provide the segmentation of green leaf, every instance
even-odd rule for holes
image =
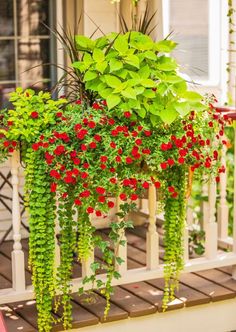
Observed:
[[[95,272],[100,268],[100,264],[98,262],[94,262],[90,264],[90,267],[93,272]]]
[[[102,50],[95,48],[93,52],[93,56],[92,56],[94,60],[94,61],[99,62],[103,62],[105,60],[105,56]]]
[[[105,80],[107,84],[107,85],[113,88],[116,88],[121,85],[122,81],[121,83],[120,79],[112,75],[107,75],[105,76]]]
[[[98,71],[103,74],[105,70],[107,67],[107,62],[105,61],[103,62],[98,62],[95,67],[97,71]]]
[[[123,36],[122,37],[121,35],[117,37],[114,43],[114,47],[116,51],[117,50],[121,55],[125,55],[127,53],[128,49],[128,43],[127,39]]]
[[[177,65],[176,61],[172,58],[164,56],[163,56],[158,59],[158,62],[156,66],[159,70],[168,71],[176,70],[177,66]]]
[[[121,93],[124,97],[134,99],[136,99],[136,94],[135,90],[130,87],[126,88],[126,89],[121,91]]]
[[[83,35],[76,35],[75,38],[76,45],[78,50],[83,49],[90,49],[92,50],[94,48],[95,42],[91,39]]]
[[[84,76],[83,82],[84,80],[84,82],[92,80],[96,78],[97,77],[97,73],[94,71],[87,71]]]
[[[136,110],[141,108],[140,102],[137,100],[133,99],[129,99],[128,104],[128,109],[136,109]]]
[[[192,103],[191,104],[191,109],[195,110],[196,111],[201,111],[199,112],[206,110],[207,108],[208,107],[204,104],[199,102],[194,103],[196,102]]]
[[[136,110],[136,111],[141,118],[145,118],[146,114],[146,110],[144,108],[140,108],[142,109]]]
[[[102,98],[105,99],[114,91],[110,88],[105,88],[107,89],[98,90],[99,93]]]
[[[150,120],[153,126],[155,126],[159,121],[159,117],[156,115],[151,114],[150,116]]]
[[[156,56],[155,52],[148,50],[150,51],[147,51],[143,53],[145,57],[145,58],[156,61],[157,57],[157,54]]]
[[[116,93],[118,93],[125,89],[127,86],[127,81],[126,81],[122,83],[116,88],[115,88],[113,92]]]
[[[163,40],[158,42],[155,45],[155,49],[160,52],[168,53],[171,52],[176,46],[178,44],[170,40]]]
[[[153,98],[157,95],[156,94],[152,89],[145,89],[144,93],[143,91],[143,96],[147,98]]]
[[[118,95],[110,94],[112,95],[109,95],[106,99],[108,107],[109,110],[113,108],[120,103],[121,99]]]
[[[188,91],[184,92],[182,95],[181,93],[181,97],[189,101],[190,102],[200,102],[203,98],[199,93],[192,91]]]
[[[178,114],[176,110],[175,111],[174,107],[169,107],[160,111],[159,115],[163,122],[167,124],[170,124],[177,118]]]
[[[129,56],[125,57],[125,62],[130,65],[135,66],[133,67],[139,68],[139,58],[135,55],[127,55]]]
[[[156,84],[153,80],[149,79],[141,79],[140,82],[141,85],[147,88],[157,87],[156,86]]]
[[[138,72],[139,76],[143,79],[147,79],[150,75],[151,71],[149,66],[147,65],[143,66]]]
[[[187,115],[190,111],[191,110],[190,106],[188,102],[176,102],[174,105],[175,108],[178,113],[183,117]]]
[[[116,59],[112,58],[109,62],[110,69],[110,73],[111,72],[117,71],[123,68],[123,63],[120,61]]]

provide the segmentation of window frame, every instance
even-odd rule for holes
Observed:
[[[228,5],[227,0],[208,0],[209,25],[208,40],[208,79],[205,80],[201,79],[194,79],[194,83],[209,87],[209,86],[214,87],[219,86],[223,88],[222,79],[226,85],[227,79],[225,75],[226,71],[226,67],[228,56],[228,24],[227,11]],[[170,0],[162,0],[162,13],[163,29],[163,33],[164,39],[170,32]]]

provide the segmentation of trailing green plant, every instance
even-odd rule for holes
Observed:
[[[71,307],[70,300],[72,272],[72,265],[76,254],[78,261],[84,261],[90,257],[96,246],[102,251],[103,256],[100,263],[96,261],[90,266],[94,273],[84,279],[84,284],[89,283],[89,287],[100,288],[107,301],[105,317],[109,309],[109,302],[112,290],[112,279],[120,277],[115,265],[122,264],[122,259],[117,256],[117,247],[124,244],[122,234],[130,224],[126,219],[126,214],[136,208],[136,202],[152,184],[159,190],[165,213],[165,266],[164,270],[165,286],[163,309],[173,297],[174,291],[178,284],[179,273],[183,267],[182,243],[185,215],[188,174],[203,171],[213,179],[220,180],[216,173],[223,171],[220,162],[219,150],[224,142],[224,118],[216,113],[211,103],[213,98],[204,98],[200,95],[187,89],[186,82],[177,74],[178,66],[172,58],[163,54],[172,50],[176,43],[169,41],[154,42],[148,37],[134,31],[124,35],[113,34],[93,40],[80,36],[76,36],[78,59],[73,65],[82,81],[84,88],[76,101],[70,104],[66,99],[52,100],[49,94],[40,93],[36,94],[31,90],[23,91],[19,88],[11,97],[14,109],[4,112],[1,120],[3,129],[0,130],[0,159],[11,153],[16,149],[21,149],[23,162],[26,167],[26,202],[30,217],[30,260],[39,316],[38,325],[39,332],[47,332],[51,330],[51,312],[56,288],[60,293],[55,305],[64,307],[62,321],[66,330],[71,327]],[[110,241],[105,240],[96,235],[91,222],[93,218],[106,218],[115,205],[112,197],[118,197],[121,202],[117,216],[119,221],[111,224]],[[54,263],[56,234],[55,235],[56,215],[59,223],[60,263],[57,268]],[[106,271],[107,277],[105,283],[97,274],[101,269]]]

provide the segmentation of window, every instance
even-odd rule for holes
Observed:
[[[51,12],[52,0],[1,0],[0,3],[0,83],[0,106],[4,105],[7,100],[7,96],[10,91],[14,90],[16,86],[22,86],[23,88],[30,87],[37,89],[49,88],[50,86],[53,74],[49,66],[42,65],[51,61],[51,54],[50,31],[42,24],[51,25],[51,19],[50,14]]]
[[[173,54],[181,66],[181,71],[187,75],[192,81],[209,86],[219,85],[221,70],[221,14],[221,7],[226,0],[163,0],[163,28],[165,37],[172,31],[172,38],[179,44]]]

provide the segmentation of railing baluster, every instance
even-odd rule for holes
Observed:
[[[152,183],[149,188],[148,198],[149,214],[149,224],[147,234],[146,244],[147,260],[147,269],[151,270],[157,268],[159,264],[159,236],[156,229],[156,211],[157,207],[156,200],[156,189],[154,185]]]
[[[227,204],[227,198],[226,200],[227,194],[227,172],[225,171],[225,173],[221,173],[220,176],[220,182],[219,186],[220,192],[220,201],[217,210],[217,217],[218,227],[219,235],[218,233],[219,239],[227,239],[228,235],[228,226],[229,208]],[[227,149],[225,145],[224,146],[223,144],[222,149],[221,163],[225,168],[226,171],[226,153]]]
[[[234,126],[234,197],[233,204],[234,204],[233,208],[234,212],[233,223],[233,251],[236,255],[236,126]],[[232,268],[232,276],[236,281],[236,265],[233,265]],[[234,123],[235,125],[235,122]]]
[[[216,208],[216,184],[214,180],[209,183],[209,216],[208,220],[205,220],[205,242],[206,258],[211,259],[216,257],[217,255],[217,236],[218,238],[217,229],[217,225],[215,216]]]
[[[12,155],[11,163],[12,185],[12,215],[13,237],[13,250],[11,254],[12,260],[12,273],[13,289],[16,291],[25,291],[25,273],[24,254],[22,250],[20,229],[21,223],[20,207],[19,194],[19,168],[20,164],[19,157],[19,151],[14,151]]]
[[[124,245],[118,244],[118,247],[114,249],[116,250],[115,255],[123,260],[122,264],[119,265],[116,261],[115,264],[117,273],[118,271],[120,274],[124,274],[127,270],[127,241],[124,230],[120,230],[119,234],[120,240],[121,241],[125,241],[125,243]],[[120,211],[120,207],[121,201],[119,197],[118,196],[116,200],[117,208],[117,213],[121,212]],[[121,220],[119,216],[117,216],[117,222],[119,223]]]
[[[201,203],[202,219],[201,225],[204,230],[205,230],[206,223],[208,222],[209,218],[209,209],[208,192],[208,186],[206,182],[205,181],[205,177],[203,180],[202,191],[202,195],[204,199]],[[207,201],[206,199],[207,197]]]
[[[88,277],[89,277],[93,274],[94,274],[93,270],[91,269],[91,265],[94,261],[94,250],[92,249],[89,256],[85,259],[83,259],[81,260],[82,270],[82,276],[83,278],[87,276]],[[89,219],[90,217],[90,223],[92,223],[92,218],[90,214]]]

